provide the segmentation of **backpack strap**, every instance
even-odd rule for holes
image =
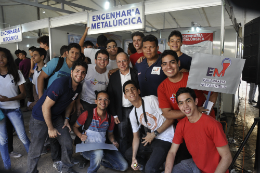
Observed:
[[[84,126],[82,127],[84,130],[85,131],[88,129],[91,124],[93,117],[93,109],[90,109],[88,112],[88,116],[86,121],[85,122]]]
[[[56,72],[60,70],[63,65],[64,61],[64,58],[61,57],[60,56],[56,67],[53,72],[50,76],[47,77],[49,78],[44,79],[44,89],[47,89],[48,83],[49,80],[51,76],[53,76]]]

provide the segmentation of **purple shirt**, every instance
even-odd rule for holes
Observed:
[[[19,65],[19,69],[22,73],[25,79],[28,79],[31,66],[31,60],[29,58],[25,58],[27,59],[22,60]]]

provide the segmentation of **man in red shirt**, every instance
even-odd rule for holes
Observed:
[[[232,161],[232,157],[229,148],[227,140],[221,124],[217,121],[211,117],[199,111],[197,106],[198,100],[195,93],[193,89],[187,88],[180,88],[176,94],[176,101],[181,111],[186,117],[181,120],[177,125],[172,145],[167,157],[165,168],[165,173],[177,172],[194,173],[202,172],[203,173],[225,173],[223,172],[229,173],[228,168]],[[174,160],[179,147],[183,140],[185,140],[188,149],[192,156],[192,159],[183,160],[182,162],[178,164],[173,167]]]
[[[141,57],[144,56],[142,48],[142,40],[144,36],[144,34],[143,33],[138,31],[138,32],[133,33],[132,35],[133,45],[136,50],[136,53],[135,53],[130,56],[130,60],[133,66],[135,66],[136,61]]]

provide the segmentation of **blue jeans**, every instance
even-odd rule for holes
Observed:
[[[172,173],[183,173],[181,172],[190,173],[201,173],[201,172],[196,165],[193,160],[194,159],[185,159],[187,160],[183,160],[178,164],[173,167]]]
[[[5,169],[10,169],[11,167],[11,163],[8,150],[8,136],[6,126],[6,120],[7,116],[13,125],[19,138],[24,145],[25,148],[28,154],[30,143],[30,141],[26,134],[24,126],[23,116],[21,111],[20,108],[16,108],[18,109],[1,109],[4,114],[6,118],[0,121],[0,150],[1,154],[4,164]]]
[[[124,171],[127,170],[128,166],[128,164],[126,160],[124,158],[119,151],[111,150],[92,150],[94,151],[89,151],[83,152],[83,157],[88,160],[90,160],[90,165],[87,171],[87,173],[96,173],[99,168],[101,164],[105,167],[113,169],[120,171]]]

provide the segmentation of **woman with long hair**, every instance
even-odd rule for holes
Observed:
[[[27,136],[25,131],[23,117],[22,113],[20,109],[20,104],[19,100],[24,99],[26,95],[24,86],[25,80],[21,72],[17,68],[15,64],[14,59],[9,50],[5,48],[0,47],[0,108],[4,114],[5,118],[0,121],[0,150],[5,169],[11,169],[11,163],[9,154],[8,149],[8,138],[6,124],[6,118],[9,118],[14,127],[19,138],[24,145],[27,152],[29,151],[30,140]],[[18,92],[18,86],[21,93]]]

